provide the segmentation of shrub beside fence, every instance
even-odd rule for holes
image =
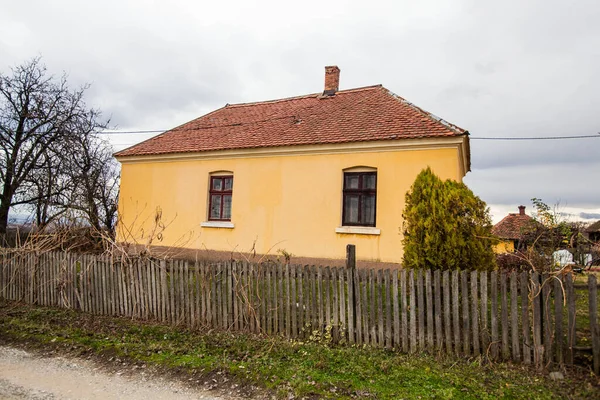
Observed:
[[[174,260],[122,259],[63,253],[15,253],[2,256],[0,275],[0,294],[3,298],[41,305],[68,308],[101,315],[117,315],[197,328],[203,327],[278,335],[293,338],[319,338],[353,344],[383,347],[410,353],[424,351],[462,356],[480,356],[494,360],[510,360],[539,366],[580,363],[592,357],[595,374],[600,373],[600,335],[597,316],[597,284],[595,275],[589,275],[587,286],[574,285],[572,274],[558,276],[525,272],[513,273],[467,271],[395,270],[340,268],[273,264],[253,264],[245,262],[195,263]]]

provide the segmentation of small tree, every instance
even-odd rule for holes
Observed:
[[[492,246],[494,240],[491,231],[492,226],[490,215],[485,203],[464,184],[450,180],[442,181],[428,167],[419,174],[406,196],[406,205],[403,213],[404,227],[404,255],[403,266],[411,268],[454,269],[459,268],[485,270],[492,269],[496,266]]]

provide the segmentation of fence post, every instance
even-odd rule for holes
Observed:
[[[574,353],[573,348],[575,344],[576,339],[575,330],[576,324],[576,320],[575,293],[573,285],[573,278],[572,273],[568,273],[565,280],[567,303],[567,319],[568,317],[567,326],[567,355],[566,360],[568,364],[572,365],[574,361]]]
[[[532,281],[533,321],[533,336],[534,362],[539,369],[543,368],[544,353],[544,349],[542,341],[542,324],[541,303],[542,291],[540,283],[540,275],[536,272],[534,272],[531,277]]]
[[[589,273],[588,278],[589,302],[589,309],[590,327],[592,338],[593,368],[595,374],[600,376],[600,329],[597,318],[597,280],[595,275]]]
[[[355,341],[354,338],[355,325],[356,305],[355,283],[356,275],[355,277],[356,261],[356,252],[355,245],[349,243],[346,247],[346,269],[348,280],[348,331],[349,341],[352,345]]]

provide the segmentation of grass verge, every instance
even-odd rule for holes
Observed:
[[[195,331],[119,318],[101,317],[59,309],[36,307],[14,303],[0,302],[0,339],[6,343],[20,343],[57,349],[76,354],[93,354],[108,362],[127,361],[173,371],[191,380],[220,382],[214,376],[226,377],[223,381],[230,385],[232,381],[247,387],[258,386],[279,397],[396,399],[401,398],[483,399],[510,398],[544,399],[557,398],[599,398],[598,380],[585,371],[569,370],[564,381],[551,381],[544,375],[524,366],[505,364],[484,364],[478,359],[466,361],[423,355],[405,355],[379,349],[333,346],[316,341],[298,342],[252,335],[210,331]]]

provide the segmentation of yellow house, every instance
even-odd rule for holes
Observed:
[[[116,154],[122,166],[119,206],[119,241],[148,244],[220,251],[272,254],[279,250],[299,256],[336,259],[344,258],[346,244],[356,244],[358,260],[400,262],[403,254],[401,241],[402,214],[406,194],[418,173],[429,165],[439,177],[460,181],[470,168],[470,158],[468,132],[423,110],[379,85],[339,91],[339,67],[326,67],[324,92],[257,103],[230,104]]]
[[[510,213],[492,227],[492,233],[500,240],[494,247],[494,251],[497,253],[511,253],[516,251],[520,247],[524,246],[523,240],[523,236],[534,228],[536,223],[534,219],[525,213],[526,206],[518,206],[519,213]]]

